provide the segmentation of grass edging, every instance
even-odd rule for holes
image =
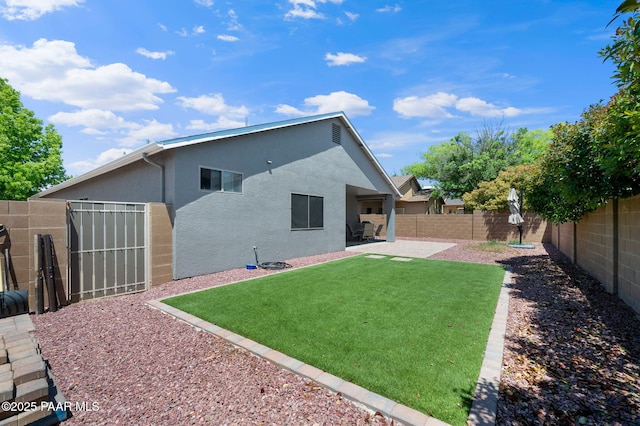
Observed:
[[[163,303],[159,300],[151,300],[146,302],[148,306],[189,324],[200,331],[207,332],[253,354],[285,369],[308,379],[334,392],[339,393],[347,399],[371,412],[379,412],[386,417],[410,425],[447,426],[448,424],[437,419],[352,383],[270,348],[180,310]]]
[[[451,333],[458,328],[462,328],[462,330],[467,337],[471,336],[471,342],[477,341],[478,337],[472,337],[476,336],[472,328],[474,325],[473,323],[479,320],[478,312],[486,312],[480,316],[486,318],[482,320],[480,324],[482,329],[486,329],[486,334],[482,337],[482,341],[487,338],[488,330],[491,329],[493,334],[495,327],[495,321],[498,316],[493,314],[496,313],[495,304],[495,300],[499,300],[498,291],[501,295],[504,289],[504,285],[499,284],[506,282],[507,278],[504,278],[506,275],[501,269],[500,272],[501,276],[496,276],[498,271],[494,268],[492,273],[490,275],[500,280],[499,282],[493,281],[492,287],[486,287],[487,283],[483,288],[482,280],[476,276],[469,278],[463,274],[464,275],[457,275],[453,272],[459,269],[468,271],[466,273],[475,273],[476,275],[484,273],[487,274],[492,269],[485,269],[475,270],[471,267],[467,268],[468,264],[464,265],[457,262],[449,262],[445,261],[447,264],[445,268],[445,274],[450,276],[443,283],[439,284],[429,275],[429,271],[423,271],[421,264],[416,265],[418,274],[422,272],[423,273],[418,280],[416,279],[417,283],[412,287],[403,288],[404,286],[404,281],[408,280],[407,276],[399,279],[401,281],[394,282],[389,280],[383,281],[382,288],[385,293],[392,292],[390,296],[392,303],[399,302],[404,309],[406,306],[406,312],[401,312],[400,316],[409,316],[409,313],[415,311],[419,315],[415,318],[411,317],[410,321],[415,321],[410,324],[421,324],[418,326],[422,328],[426,327],[428,328],[435,324],[439,326],[435,331],[436,334],[429,339],[434,339],[439,341],[438,345],[444,346],[446,352],[438,356],[435,352],[431,352],[432,350],[431,346],[422,347],[418,352],[422,360],[417,363],[409,364],[413,374],[414,368],[416,371],[414,376],[420,379],[418,380],[425,383],[421,385],[424,390],[418,389],[421,392],[429,392],[433,395],[440,395],[439,391],[428,381],[429,373],[425,376],[425,369],[417,369],[418,366],[427,366],[427,371],[429,368],[432,372],[434,368],[438,371],[444,372],[448,370],[446,362],[456,365],[453,370],[458,370],[465,366],[459,363],[463,362],[463,359],[459,358],[455,358],[456,354],[456,351],[466,350],[466,347],[461,349],[455,345],[451,346],[451,342],[447,339],[451,339]],[[152,301],[151,305],[159,306],[158,304],[164,305],[164,311],[188,322],[197,327],[217,335],[232,343],[240,346],[260,356],[263,356],[271,361],[281,365],[286,368],[299,374],[303,374],[313,380],[317,380],[317,377],[298,371],[299,368],[305,365],[302,361],[299,361],[280,352],[271,350],[265,346],[256,343],[237,334],[230,332],[190,314],[188,314],[166,305],[158,301]],[[261,303],[269,303],[269,300],[263,299],[267,296],[277,289],[273,287],[273,284],[267,284],[262,281],[265,277],[260,278],[261,282],[256,287],[256,283],[249,283],[243,287],[245,288],[240,287],[237,289],[244,289],[241,291],[249,291],[249,293],[237,293],[235,289],[231,289],[225,293],[208,293],[213,295],[216,303],[223,303],[224,297],[225,294],[230,295],[236,299],[232,299],[233,305],[237,305],[236,300],[244,299],[247,300],[257,300]],[[354,299],[347,299],[348,296],[341,293],[336,293],[332,294],[328,284],[322,283],[314,287],[313,284],[307,284],[305,283],[304,292],[317,290],[313,297],[322,297],[325,292],[331,294],[331,295],[329,300],[322,301],[324,309],[330,309],[327,315],[331,316],[340,312],[341,311],[335,310],[335,306],[347,305],[351,307],[361,301]],[[381,327],[380,318],[366,317],[364,323],[364,327],[361,331],[359,327],[363,327],[360,323],[361,318],[356,315],[355,320],[349,317],[348,328],[350,329],[354,326],[358,335],[361,333],[366,333],[366,331],[362,331],[370,328],[371,327],[382,329],[388,325],[392,329],[395,334],[399,333],[406,325],[402,325],[402,323],[394,323],[395,319],[398,315],[398,313],[391,313],[389,317],[385,317],[381,315],[383,322]],[[340,389],[343,387],[355,387],[355,389],[359,389],[354,398],[348,398],[354,400],[357,402],[362,399],[363,395],[367,395],[368,391],[364,388],[359,387],[350,382],[352,381],[357,382],[362,385],[358,380],[354,380],[350,374],[348,373],[340,372],[339,375],[349,380],[345,381],[341,379],[337,379],[336,376],[328,375],[326,372],[323,376],[332,377],[333,378],[326,383],[320,383],[330,389],[339,392],[348,397],[347,393]],[[467,387],[461,388],[455,388],[460,385],[453,385],[454,382],[450,382],[453,390],[457,389],[460,396],[465,395],[464,399],[468,401],[467,410],[465,413],[465,420],[470,408],[472,404],[470,400],[476,401],[478,399],[474,395],[474,388],[478,388],[482,385],[486,385],[483,381],[483,374],[480,375],[480,380],[476,382],[475,378],[467,373],[464,377],[469,377],[468,379],[464,379],[465,381],[470,380],[470,384],[473,385],[469,390],[463,390]],[[405,340],[410,339],[406,341],[408,342],[412,348],[414,343],[419,343],[420,341],[426,339],[419,337],[423,335],[422,330],[415,330],[412,329],[404,333],[404,340],[393,343],[389,343],[388,337],[382,337],[382,345],[392,346],[399,351],[406,350],[404,346]],[[374,404],[373,405],[376,411],[379,411],[386,415],[396,419],[400,421],[407,422],[407,419],[402,419],[396,414],[394,414],[394,407],[396,406],[396,402],[386,398]],[[443,300],[437,299],[438,304],[435,306],[431,305],[423,305],[425,302],[424,296],[421,292],[429,290],[429,288],[437,286],[438,285],[445,287],[438,290],[442,293],[446,295]],[[481,352],[473,357],[479,361],[473,361],[472,365],[477,365],[477,370],[473,375],[478,374],[477,371],[480,370],[480,364],[482,363],[484,369],[487,360],[487,356],[491,354],[492,349],[491,346],[484,347],[484,345],[480,348],[476,347],[475,352],[477,353],[479,348]],[[382,377],[383,380],[393,379],[390,382],[391,387],[387,386],[386,390],[383,391],[387,394],[391,388],[390,397],[392,394],[394,399],[398,398],[394,389],[402,391],[406,387],[405,382],[399,382],[395,385],[396,379],[394,372],[392,376]],[[487,311],[486,302],[481,302],[486,304],[484,305],[473,305],[474,299],[480,297],[479,291],[483,294],[489,291],[494,294],[496,294],[496,299],[487,299],[488,300],[493,300],[488,307],[491,311]],[[278,310],[278,317],[266,322],[271,328],[278,329],[283,325],[277,323],[280,319],[280,314],[285,319],[287,314],[283,314]],[[212,307],[215,305],[210,305],[212,301],[209,296],[208,302],[205,302],[205,311],[207,310],[215,311],[217,315],[222,305],[216,305],[217,307]],[[366,286],[364,291],[372,292],[379,291],[380,287],[375,287],[372,282],[367,281]],[[384,360],[384,354],[380,352],[383,349],[376,346],[371,349],[374,349],[373,354],[376,362],[378,357],[383,356]],[[436,313],[437,309],[441,304],[447,307],[443,311],[449,316],[439,317]],[[415,305],[411,305],[412,301],[407,298],[407,294],[396,293],[402,291],[409,292],[409,298],[419,299],[418,309]],[[325,267],[324,271],[313,271],[313,280],[321,279],[322,275],[322,272],[327,272]],[[319,325],[318,320],[314,320],[312,315],[310,314],[308,323],[312,324],[316,329]],[[202,297],[191,297],[190,301],[202,305],[200,301],[207,294],[203,294]],[[374,392],[370,392],[369,399],[379,400],[380,398],[384,398]],[[350,275],[346,279],[343,283],[351,284],[356,278]],[[276,345],[277,349],[284,350],[291,352],[288,345],[281,345],[280,346]],[[368,266],[362,267],[362,260],[359,261],[361,262],[357,267],[357,271],[367,270]],[[486,414],[492,410],[486,410],[486,402],[482,412],[482,417],[486,419]],[[296,277],[299,280],[309,280],[309,274]],[[326,369],[327,367],[322,365],[322,362],[311,361],[314,364],[321,368]],[[431,319],[431,317],[425,319],[420,315],[425,315],[426,312],[429,315],[437,315]],[[407,273],[416,275],[416,269],[409,268]],[[330,328],[337,326],[333,325],[328,329],[332,332],[339,333],[339,329]],[[334,354],[324,351],[322,357],[326,356],[330,358]],[[501,357],[497,363],[498,371],[497,369],[498,381],[501,361]],[[464,311],[470,311],[474,313],[471,317],[466,317]],[[375,269],[375,273],[379,274],[381,269],[372,267],[373,263],[370,263],[371,269]],[[364,349],[359,349],[358,353],[369,352],[368,347]],[[341,296],[346,298],[344,300],[333,300],[332,298]],[[462,419],[458,416],[454,423],[459,424],[461,423]],[[208,315],[204,315],[200,312],[191,310],[207,319]],[[363,368],[369,368],[370,366],[366,363],[371,361],[364,361]],[[253,334],[243,332],[241,327],[238,332],[251,336]],[[283,331],[279,334],[288,336],[290,332]],[[443,262],[441,261],[428,261],[432,262],[431,266],[436,265],[436,262]],[[348,368],[352,361],[350,360],[345,363]],[[321,289],[322,294],[318,296],[317,289]],[[331,273],[338,268],[334,266],[331,268]],[[426,293],[426,297],[432,297],[432,293]],[[433,420],[436,420],[432,417],[430,417],[425,414],[426,418]],[[294,298],[289,301],[295,303],[297,299]],[[367,374],[369,374],[375,370],[367,370]],[[313,308],[313,306],[306,306],[305,309]],[[398,269],[396,268],[394,273],[398,275]],[[317,347],[314,351],[314,353],[319,353]],[[371,406],[365,400],[364,405]],[[266,290],[257,290],[262,287],[266,288]],[[293,292],[297,292],[296,287],[293,287]],[[234,322],[233,322],[237,328],[239,323]],[[457,301],[459,297],[463,297],[461,301]],[[280,282],[275,285],[285,285]],[[300,343],[304,344],[304,341],[295,341]],[[355,362],[361,362],[357,357]],[[335,281],[335,277],[328,279]],[[325,321],[323,316],[320,322]],[[421,394],[416,394],[419,399]],[[358,293],[358,299],[362,296]],[[242,317],[240,321],[244,321],[244,317]],[[427,411],[423,407],[421,411]],[[419,420],[417,424],[423,424]],[[485,394],[479,395],[484,398]],[[346,271],[348,274],[349,270],[347,267]],[[392,262],[388,264],[397,263],[399,262]],[[441,268],[444,266],[440,264],[439,267]],[[469,284],[464,283],[465,279]],[[364,385],[368,388],[371,385]],[[397,400],[402,401],[403,397]],[[495,290],[489,290],[489,288],[493,288]],[[239,309],[241,308],[235,307],[233,309]],[[315,334],[313,330],[310,334]],[[333,371],[333,367],[331,367],[330,371]],[[373,389],[378,389],[375,385]],[[479,394],[476,389],[475,394]],[[409,396],[411,396],[411,391],[409,391]],[[427,414],[431,414],[430,409]],[[470,284],[472,288],[467,287]],[[184,301],[183,305],[180,307],[184,308]],[[495,387],[497,391],[497,382]],[[405,406],[399,403],[397,403],[401,406]],[[364,262],[372,262],[370,260]],[[403,268],[400,273],[405,270]],[[418,288],[414,286],[418,284]],[[255,308],[252,304],[251,308]],[[370,315],[368,311],[366,315]],[[218,318],[214,321],[218,322]],[[449,323],[447,329],[447,321]],[[418,331],[418,335],[414,333]],[[466,343],[466,345],[470,345],[470,343]],[[415,395],[415,391],[413,391],[413,395]],[[495,414],[495,406],[493,411]],[[473,367],[470,371],[469,372],[473,371]],[[438,372],[439,376],[442,373]],[[380,388],[385,390],[385,387]],[[459,263],[458,264],[454,266],[455,263]],[[488,314],[491,316],[487,318]],[[413,424],[416,422],[409,422]],[[340,348],[339,346],[334,349]],[[417,413],[421,412],[416,410]],[[358,290],[361,292],[364,290]],[[355,310],[355,308],[349,310]],[[232,321],[238,321],[236,319]],[[257,334],[258,337],[261,334]],[[262,338],[261,341],[265,341]],[[241,345],[240,342],[244,342]],[[502,349],[500,345],[500,351]],[[394,356],[398,356],[395,353]],[[335,371],[341,371],[339,369]],[[339,302],[345,302],[343,303],[338,303]],[[461,296],[456,296],[458,294]],[[504,337],[504,332],[502,334]]]

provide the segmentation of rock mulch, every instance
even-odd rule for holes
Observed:
[[[80,401],[98,409],[76,410],[67,424],[295,424],[374,425],[391,424],[388,419],[355,406],[343,398],[293,374],[146,306],[145,301],[270,273],[266,271],[240,269],[169,283],[144,293],[75,304],[55,312],[33,317],[43,354],[50,362],[59,384],[68,401]],[[497,425],[570,424],[640,425],[640,322],[637,315],[552,247],[538,245],[534,250],[512,249],[501,252],[488,252],[476,249],[473,241],[455,241],[457,245],[431,257],[441,259],[503,264],[512,266],[514,278],[512,287],[498,405]],[[352,253],[341,252],[286,261],[296,267],[346,257]]]
[[[497,424],[502,425],[587,425],[640,425],[640,317],[618,298],[606,292],[600,283],[571,262],[552,246],[547,246],[548,255],[513,257],[502,262],[512,266],[515,276],[511,294],[501,381]]]

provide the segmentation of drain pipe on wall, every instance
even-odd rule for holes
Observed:
[[[161,186],[162,184],[161,193],[161,198],[162,203],[165,203],[165,170],[164,165],[163,165],[152,160],[148,157],[147,153],[143,153],[142,156],[143,160],[148,163],[152,165],[161,169],[161,181],[162,179]]]

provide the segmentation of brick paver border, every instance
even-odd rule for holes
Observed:
[[[446,423],[406,406],[328,373],[260,344],[163,303],[159,299],[146,302],[149,306],[185,322],[200,330],[210,333],[292,372],[314,381],[320,385],[335,392],[340,392],[342,396],[361,406],[407,425],[434,426],[446,426]],[[506,270],[494,317],[468,421],[468,425],[495,425],[499,383],[500,379],[509,295],[509,287],[511,283],[511,270]]]

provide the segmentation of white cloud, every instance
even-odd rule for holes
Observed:
[[[304,112],[292,106],[285,104],[281,104],[276,107],[276,108],[275,112],[279,114],[290,116],[303,116],[309,114],[306,112]]]
[[[411,96],[403,98],[395,99],[393,103],[393,109],[401,115],[408,118],[413,117],[444,118],[450,118],[454,116],[444,108],[454,106],[458,96],[442,92],[436,94],[424,97]]]
[[[189,33],[188,32],[185,28],[181,28],[181,30],[177,31],[176,30],[176,34],[182,37],[187,37]]]
[[[342,91],[333,92],[328,95],[319,95],[307,98],[303,101],[306,109],[302,110],[289,105],[283,104],[277,106],[276,112],[280,114],[292,116],[299,116],[328,113],[333,112],[342,111],[351,117],[369,115],[376,108],[370,105],[367,101],[354,94]]]
[[[350,65],[354,63],[360,63],[365,62],[367,58],[365,57],[349,53],[339,52],[336,54],[327,53],[325,56],[328,66],[337,66]]]
[[[512,107],[502,108],[496,107],[496,106],[478,98],[468,97],[459,100],[456,104],[456,108],[460,111],[467,112],[474,116],[493,118],[502,117],[515,117],[523,113],[520,109]]]
[[[245,126],[245,122],[240,121],[236,120],[232,120],[225,117],[219,117],[216,122],[208,123],[203,120],[191,120],[189,124],[186,127],[186,129],[191,130],[209,132],[225,129],[236,128]]]
[[[54,12],[70,6],[78,6],[86,0],[4,0],[4,6],[0,5],[0,13],[6,20],[36,20],[45,14]]]
[[[403,9],[397,4],[393,6],[387,5],[381,8],[376,9],[376,12],[385,13],[397,13],[401,11]]]
[[[49,117],[48,120],[57,125],[76,126],[84,126],[82,133],[95,136],[104,136],[109,135],[110,139],[116,140],[122,146],[133,146],[151,140],[159,140],[174,137],[176,134],[171,124],[160,123],[156,120],[146,120],[142,122],[138,122],[128,121],[110,111],[94,109],[88,109],[72,112],[59,112]]]
[[[455,117],[451,110],[468,113],[473,116],[477,116],[490,118],[501,117],[514,117],[522,114],[526,111],[513,107],[500,108],[481,99],[472,97],[460,98],[453,94],[441,92],[424,97],[412,96],[395,99],[392,108],[402,116],[407,118],[418,117],[436,119],[446,119]]]
[[[289,10],[285,15],[285,19],[293,19],[297,18],[308,19],[325,19],[325,15],[318,11],[318,4],[332,3],[338,5],[342,4],[344,0],[289,0],[289,3],[293,5],[293,9]]]
[[[228,15],[230,19],[230,21],[227,26],[227,30],[232,31],[239,31],[243,28],[241,24],[238,21],[238,17],[236,13],[233,9],[228,10]]]
[[[173,129],[173,124],[161,123],[154,119],[152,120],[147,120],[142,124],[136,124],[136,128],[129,131],[125,137],[118,139],[121,146],[130,147],[153,140],[162,140],[171,138],[176,136],[176,133]]]
[[[235,36],[229,35],[218,35],[217,38],[218,39],[222,41],[233,42],[235,42],[239,40],[239,38]]]
[[[195,0],[195,3],[202,6],[207,7],[212,7],[214,3],[212,0]]]
[[[147,110],[155,110],[164,101],[156,95],[176,92],[169,83],[148,77],[132,70],[126,64],[118,63],[94,67],[89,59],[78,54],[74,43],[60,40],[39,39],[30,47],[7,45],[0,45],[0,68],[12,86],[33,99],[59,102],[78,107],[118,111]]]
[[[174,52],[173,51],[169,51],[159,52],[150,51],[144,48],[140,48],[136,49],[136,53],[137,53],[148,58],[155,59],[160,59],[164,60],[169,56],[174,54]]]
[[[308,19],[325,19],[325,17],[322,13],[318,13],[315,9],[307,8],[300,7],[299,5],[294,5],[294,8],[289,11],[285,14],[285,19],[293,19],[297,18]]]
[[[195,98],[185,97],[178,97],[179,104],[183,107],[194,109],[204,114],[226,116],[238,118],[242,118],[246,117],[249,111],[245,106],[235,107],[227,105],[222,95],[220,94],[214,94],[212,95],[203,95]]]
[[[168,29],[167,28],[164,24],[159,23],[158,25],[160,29],[164,32],[167,32]]]
[[[137,125],[128,122],[123,118],[117,115],[112,112],[98,109],[86,109],[73,112],[60,112],[48,117],[48,120],[57,125],[76,126],[82,126],[99,131],[99,133],[105,133],[97,129],[122,129],[133,128]],[[84,132],[91,133],[92,129]]]
[[[206,31],[203,25],[198,25],[200,26],[195,26],[193,29],[193,33],[196,34],[202,34],[206,32]]]
[[[69,170],[73,170],[74,174],[80,174],[88,172],[100,166],[122,157],[132,151],[132,149],[124,148],[112,148],[99,154],[97,158],[73,162],[67,167]]]
[[[359,18],[359,14],[346,11],[345,12],[346,16],[348,17],[350,21],[354,22]]]
[[[386,150],[391,151],[407,147],[422,146],[428,145],[441,140],[440,137],[429,136],[426,132],[384,132],[375,135],[367,139],[367,145],[373,150]]]

